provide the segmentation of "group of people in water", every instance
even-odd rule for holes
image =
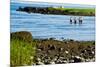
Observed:
[[[74,17],[70,17],[70,24],[74,23],[75,24],[79,23],[80,24],[84,23],[83,22],[83,18],[81,17],[78,18]]]

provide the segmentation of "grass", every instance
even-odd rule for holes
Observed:
[[[78,8],[50,8],[53,9],[62,10],[67,11],[65,10],[72,11],[80,11],[85,12],[83,11],[87,12],[90,11],[88,12],[95,11],[95,9],[89,8],[82,8],[84,9]]]
[[[25,42],[21,40],[17,39],[11,39],[11,44],[10,49],[11,47],[10,51],[11,55],[10,54],[11,59],[10,57],[11,61],[10,62],[11,66],[17,66],[28,65],[32,65],[34,62],[34,58],[35,60],[34,55],[35,57],[35,52],[36,46],[35,48],[36,43],[34,42],[30,42],[32,43]]]
[[[51,7],[47,9],[52,10],[56,10],[63,11],[69,14],[82,15],[95,15],[95,8],[82,8],[84,9],[78,8],[53,8]]]

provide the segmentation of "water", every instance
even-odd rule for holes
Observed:
[[[11,32],[22,31],[27,31],[31,32],[34,38],[49,38],[53,37],[57,39],[61,39],[62,37],[66,39],[84,40],[95,40],[95,17],[93,16],[83,16],[84,18],[83,24],[79,25],[79,24],[74,25],[76,24],[70,24],[69,19],[72,16],[66,15],[48,15],[44,14],[46,15],[35,13],[33,13],[29,14],[25,12],[19,12],[15,10],[20,6],[30,6],[30,4],[25,4],[15,3],[11,3],[11,23],[10,28],[11,26]],[[42,7],[40,6],[44,4],[41,4],[37,5],[31,4],[31,6],[33,6]],[[66,5],[64,6],[71,8],[69,7],[74,7],[75,9],[75,7],[73,4],[72,6],[66,6]],[[75,6],[78,7],[78,8],[82,7],[81,8],[84,6],[81,7],[81,6],[79,7],[77,6]],[[47,6],[49,6],[48,4]],[[78,16],[77,17],[78,19]]]

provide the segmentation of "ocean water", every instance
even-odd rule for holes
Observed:
[[[69,20],[71,16],[69,15],[49,15],[45,14],[44,16],[44,14],[34,13],[29,14],[25,12],[20,12],[15,10],[20,6],[22,7],[27,6],[43,7],[54,6],[59,6],[59,4],[44,4],[46,5],[39,3],[41,4],[34,4],[36,3],[31,4],[21,3],[11,3],[11,17],[10,22],[11,20],[10,26],[11,32],[24,31],[28,31],[32,33],[34,39],[35,38],[50,38],[52,37],[57,39],[60,40],[63,38],[66,39],[85,40],[83,41],[89,40],[87,41],[94,40],[95,40],[95,17],[93,16],[83,16],[83,24],[79,25],[80,24],[70,24]],[[74,5],[67,6],[69,5],[66,4],[62,4],[65,6],[63,7],[71,8],[69,7],[74,8],[86,8],[86,7],[89,8],[89,7],[85,5],[85,7],[84,6]],[[92,8],[95,8],[95,6],[92,6]],[[76,16],[76,18],[79,18],[79,16]]]

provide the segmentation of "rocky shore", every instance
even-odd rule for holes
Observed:
[[[31,34],[30,32],[22,31],[21,32],[17,32],[11,33],[11,42],[14,42],[10,45],[12,46],[11,48],[12,49],[14,50],[12,52],[13,52],[18,49],[20,48],[23,53],[22,52],[23,56],[21,54],[22,59],[21,62],[23,63],[19,63],[20,62],[19,58],[20,59],[19,53],[18,56],[19,57],[15,57],[17,56],[17,53],[15,56],[12,54],[14,53],[11,53],[13,56],[11,58],[11,62],[12,62],[11,65],[28,65],[30,63],[28,62],[29,60],[31,65],[40,65],[55,64],[60,64],[73,63],[88,62],[95,62],[95,41],[77,41],[70,39],[68,40],[64,39],[61,41],[57,40],[53,38],[45,39],[34,39]],[[36,52],[33,54],[28,55],[30,56],[26,55],[25,55],[28,50],[28,53],[31,53]],[[29,47],[26,46],[29,45],[27,46],[32,45],[36,45],[33,47],[30,47],[30,50]],[[13,45],[20,45],[16,47],[13,47],[14,46]],[[26,57],[29,57],[28,60],[25,60]],[[14,57],[18,58],[16,59],[12,59]],[[14,41],[14,40],[17,40],[15,44]],[[19,64],[16,63],[17,60],[18,62]],[[32,51],[33,49],[34,48],[34,51]],[[24,45],[21,45],[22,43]],[[27,49],[26,50],[26,51],[23,50]],[[18,53],[20,52],[16,52]],[[21,46],[21,49],[20,47]]]
[[[16,9],[16,11],[20,11],[30,13],[36,13],[45,14],[49,14],[62,15],[71,15],[84,16],[95,16],[95,9],[84,9],[70,8],[61,8],[47,7],[18,7],[20,8]]]
[[[34,65],[49,64],[59,64],[68,63],[72,63],[87,62],[94,62],[95,60],[95,47],[94,42],[88,41],[89,42],[84,41],[86,42],[82,41],[83,42],[71,40],[67,41],[69,40],[65,41],[51,40],[43,40],[45,41],[41,40],[43,41],[38,42],[36,51],[36,55],[35,57],[37,58],[35,63],[34,64]]]

